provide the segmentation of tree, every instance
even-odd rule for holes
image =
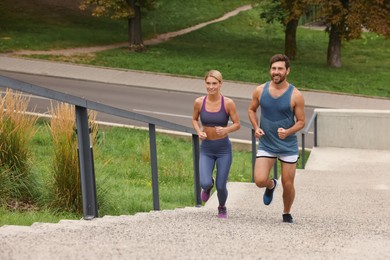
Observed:
[[[127,19],[128,23],[128,33],[129,49],[135,51],[142,51],[146,49],[143,43],[141,20],[141,9],[149,10],[154,8],[155,0],[82,0],[80,7],[81,10],[87,10],[90,6],[92,9],[92,15],[99,17],[100,16],[107,16],[113,19]]]
[[[261,1],[264,11],[260,16],[270,23],[276,20],[285,25],[285,54],[291,59],[296,59],[296,32],[299,19],[307,10],[312,5],[316,5],[320,12],[319,17],[326,25],[326,30],[329,34],[327,54],[327,64],[331,67],[341,67],[341,49],[343,40],[349,41],[360,38],[364,29],[389,37],[390,35],[390,5],[389,0],[332,0],[328,1],[308,0],[265,0]]]
[[[307,11],[308,5],[309,0],[270,0],[266,1],[261,1],[264,11],[260,14],[261,18],[265,19],[269,24],[275,20],[281,22],[285,27],[285,53],[290,59],[294,60],[297,55],[297,46],[296,33],[300,17]]]
[[[356,0],[352,1],[348,0],[333,0],[321,2],[321,16],[326,23],[329,36],[327,55],[327,64],[331,67],[341,67],[341,49],[343,40],[349,41],[351,40],[360,38],[364,29],[381,34],[387,37],[390,37],[390,24],[389,19],[390,11],[390,4],[388,0]]]

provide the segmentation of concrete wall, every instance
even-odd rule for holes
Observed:
[[[366,110],[344,109],[314,109],[317,114],[317,145],[320,147],[331,147],[348,148],[367,149],[390,150],[390,110]]]

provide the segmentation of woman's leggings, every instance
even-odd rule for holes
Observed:
[[[230,169],[232,161],[232,148],[231,143],[228,137],[223,138],[215,140],[203,140],[200,147],[200,159],[199,163],[200,171],[200,184],[202,189],[205,190],[209,189],[213,185],[212,180],[212,176],[215,165],[217,169],[216,178],[216,184],[217,194],[220,206],[224,206],[227,200],[228,192],[226,187]]]

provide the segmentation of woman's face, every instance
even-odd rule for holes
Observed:
[[[222,83],[215,78],[210,76],[208,77],[207,77],[205,81],[206,85],[206,88],[209,95],[210,93],[210,95],[219,93],[220,88],[222,84],[220,84]]]

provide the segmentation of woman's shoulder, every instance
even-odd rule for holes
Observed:
[[[199,96],[201,97],[197,97],[195,100],[195,103],[202,102],[203,102],[203,101],[205,98],[205,96]]]
[[[223,96],[225,107],[229,107],[233,105],[234,107],[235,103],[234,100],[231,98],[224,96]]]
[[[225,103],[229,103],[234,102],[233,99],[226,96],[223,96],[223,99]]]
[[[197,107],[195,108],[199,109],[201,108],[203,104],[203,100],[205,99],[205,96],[199,96],[201,97],[197,97],[194,102],[194,107]]]

